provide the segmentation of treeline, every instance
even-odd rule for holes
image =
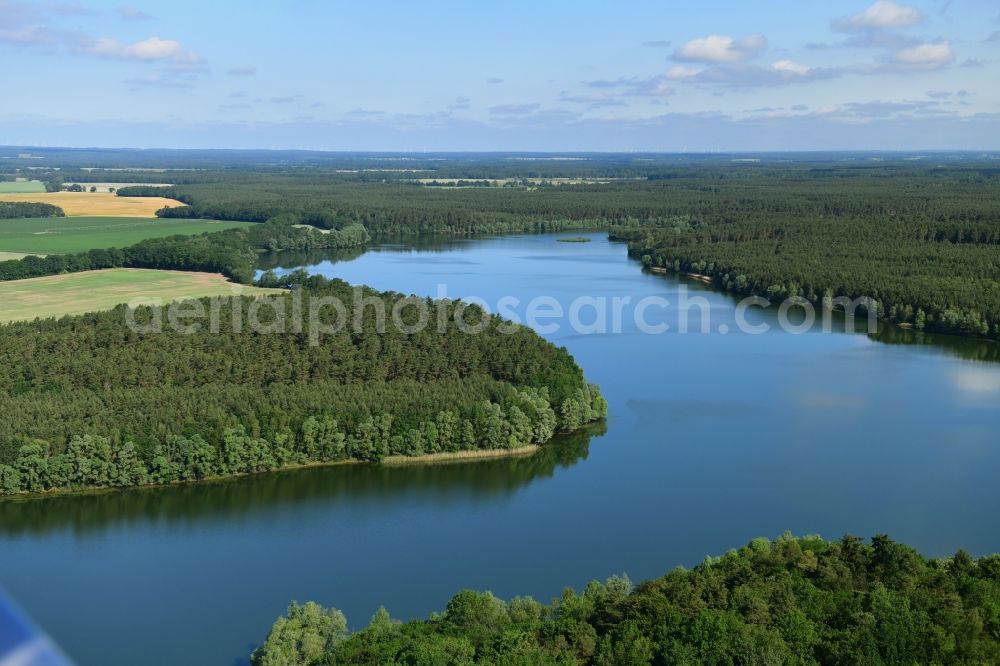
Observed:
[[[319,202],[295,206],[284,204],[263,204],[252,200],[229,204],[201,204],[167,207],[157,211],[157,216],[165,218],[206,218],[242,221],[263,221],[274,215],[291,212],[319,228],[332,228],[325,225],[334,224],[342,226],[360,224],[374,233],[398,235],[456,235],[518,233],[541,233],[606,227],[607,221],[599,218],[580,218],[576,219],[485,211],[444,211],[437,209],[418,211],[400,211],[364,209],[331,209],[327,206],[318,209]]]
[[[639,666],[667,664],[820,664],[829,665],[1000,664],[1000,555],[975,560],[962,550],[946,560],[931,560],[881,534],[867,544],[852,536],[833,542],[811,537],[797,539],[787,535],[773,542],[761,539],[687,570],[681,568],[634,588],[624,576],[589,584],[580,594],[568,589],[548,606],[522,596],[505,602],[486,592],[462,591],[430,619],[398,623],[381,608],[364,629],[349,634],[344,614],[334,609],[326,610],[314,603],[292,604],[251,658],[254,666],[401,664],[566,666],[572,664]]]
[[[141,492],[48,495],[44,501],[14,502],[0,501],[0,534],[4,537],[51,534],[68,530],[79,535],[104,531],[116,525],[142,519],[165,520],[196,516],[199,522],[210,522],[225,516],[230,519],[251,514],[256,510],[281,503],[311,501],[362,501],[366,498],[390,501],[404,498],[415,490],[466,490],[495,495],[507,495],[535,481],[551,477],[557,470],[575,465],[588,457],[590,439],[604,434],[607,424],[599,422],[572,433],[561,435],[549,445],[539,447],[532,455],[516,455],[489,460],[457,470],[454,465],[353,465],[342,473],[329,473],[322,469],[301,469],[291,478],[284,474],[266,474],[222,484],[189,484],[167,487],[147,487]]]
[[[218,326],[204,320],[196,332],[153,327],[152,310],[136,315],[149,332],[126,325],[126,310],[0,326],[0,488],[5,494],[98,486],[129,486],[243,474],[308,463],[348,460],[378,461],[387,456],[511,448],[548,441],[556,432],[572,430],[606,415],[606,402],[564,349],[554,347],[533,332],[455,302],[428,303],[447,325],[406,333],[386,319],[404,296],[352,287],[342,282],[297,274],[284,284],[300,291],[259,301],[249,297],[199,300],[204,312],[215,311]],[[283,330],[252,328],[251,312],[293,313],[300,297],[306,321],[312,321],[313,297],[361,304],[345,325],[317,340],[288,321]],[[478,335],[461,331],[457,322],[486,323]],[[332,326],[337,311],[316,311],[316,319]],[[405,325],[414,325],[414,307],[400,307]],[[281,321],[262,315],[264,327]]]
[[[33,217],[64,217],[65,213],[61,208],[51,204],[44,203],[22,202],[14,202],[0,201],[0,219],[26,218]]]
[[[238,282],[249,283],[253,281],[259,252],[283,250],[304,251],[365,246],[371,238],[362,225],[352,225],[336,230],[324,231],[301,225],[299,216],[285,214],[269,219],[266,223],[198,235],[181,235],[146,240],[125,248],[100,249],[74,254],[39,257],[31,256],[18,260],[0,262],[0,281],[13,280],[72,272],[121,267],[213,272],[220,273]]]
[[[146,185],[130,185],[121,187],[116,190],[116,195],[122,197],[161,197],[179,200],[185,203],[189,203],[185,196],[178,191],[176,187],[169,187]]]
[[[871,299],[880,320],[945,333],[1000,339],[1000,220],[972,223],[915,221],[878,218],[836,220],[816,217],[796,220],[747,221],[665,230],[636,228],[615,230],[612,237],[629,242],[629,254],[646,265],[674,272],[708,275],[716,286],[740,294],[755,294],[776,302],[791,297],[802,297],[818,306],[832,298]]]
[[[177,194],[191,206],[171,209],[163,215],[262,221],[279,212],[333,211],[341,218],[365,225],[372,233],[457,233],[527,231],[544,222],[561,226],[618,225],[630,221],[646,224],[685,215],[714,225],[737,221],[826,217],[838,219],[858,218],[993,224],[1000,212],[1000,169],[983,165],[934,168],[918,166],[821,166],[802,164],[775,166],[693,165],[660,167],[655,178],[582,184],[571,187],[493,188],[444,188],[423,186],[415,179],[428,177],[426,173],[360,172],[348,175],[311,170],[233,171],[200,173],[201,181],[176,186]]]

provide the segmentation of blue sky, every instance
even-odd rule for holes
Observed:
[[[999,149],[1000,137],[1000,4],[993,0],[714,2],[635,1],[626,3],[575,1],[480,3],[451,2],[217,1],[129,2],[83,0],[79,3],[0,0],[0,37],[4,98],[0,111],[0,145],[293,148],[343,150],[694,151],[848,149]]]

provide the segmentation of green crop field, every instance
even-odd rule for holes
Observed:
[[[280,293],[281,290],[259,288],[235,284],[218,274],[140,269],[108,269],[5,282],[0,282],[0,323],[85,313],[110,309],[120,304],[143,302],[147,304],[199,297]]]
[[[101,248],[127,247],[145,239],[182,234],[189,235],[222,230],[242,226],[248,223],[202,220],[113,217],[75,217],[71,218],[24,218],[0,220],[0,253],[29,254],[66,254]]]
[[[40,181],[21,181],[17,182],[5,181],[0,181],[0,193],[41,193],[45,192],[44,184]]]

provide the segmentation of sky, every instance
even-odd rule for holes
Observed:
[[[1000,150],[1000,4],[997,0],[677,1],[508,0],[504,3],[305,0],[173,0],[169,2],[86,0],[79,2],[0,0],[0,145],[95,147],[240,148],[399,151],[596,151],[685,152],[800,150]]]

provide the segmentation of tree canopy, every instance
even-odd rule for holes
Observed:
[[[473,665],[643,666],[677,664],[736,665],[757,664],[845,665],[974,664],[1000,663],[1000,554],[975,560],[962,551],[945,560],[930,560],[880,534],[867,543],[849,535],[838,541],[785,536],[773,542],[762,538],[687,570],[681,568],[634,588],[626,576],[588,584],[581,593],[568,589],[548,606],[522,596],[504,602],[488,592],[461,591],[451,599],[443,613],[404,623],[392,621],[384,608],[379,610],[364,629],[349,633],[341,613],[310,603],[303,606],[293,603],[252,656],[253,665]]]
[[[249,297],[205,299],[186,304],[215,315],[217,325],[176,315],[181,326],[150,330],[127,325],[127,306],[106,312],[0,326],[0,494],[102,486],[130,486],[251,473],[299,464],[345,460],[379,461],[387,456],[511,448],[547,442],[556,432],[573,430],[605,416],[607,405],[564,348],[556,348],[532,331],[458,302],[417,300],[435,313],[434,324],[417,331],[413,302],[402,294],[355,288],[341,281],[293,274],[271,284],[299,289],[265,302]],[[329,325],[329,332],[316,338],[306,325],[295,331],[296,299],[302,299],[305,320]],[[318,309],[332,298],[352,308],[350,320],[335,328],[338,312]],[[475,334],[461,329],[459,322],[476,323]],[[402,328],[388,319],[392,311],[399,311]],[[143,327],[157,320],[132,314]]]
[[[0,220],[5,219],[40,217],[64,217],[65,213],[62,209],[54,205],[45,203],[25,202],[0,201]]]

